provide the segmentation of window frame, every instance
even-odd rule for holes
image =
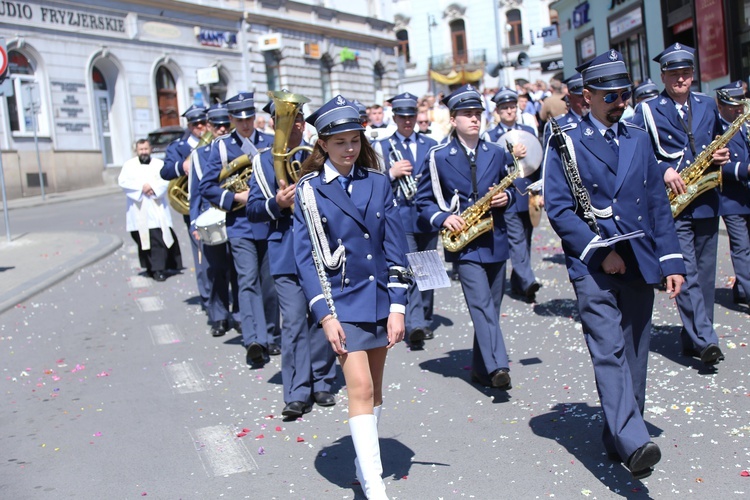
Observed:
[[[37,127],[36,136],[47,138],[51,137],[49,122],[49,109],[45,98],[46,92],[46,87],[40,76],[39,68],[35,60],[26,53],[15,48],[7,52],[10,59],[10,52],[16,52],[22,55],[28,62],[34,74],[9,73],[7,77],[13,87],[13,96],[6,96],[5,103],[7,111],[8,129],[12,137],[27,138],[34,137],[34,131],[30,122],[28,127],[26,123],[27,113],[26,109],[29,93],[25,90],[31,85],[35,85],[37,90],[35,93],[38,98],[38,112],[36,118]],[[15,108],[18,130],[13,130],[11,118],[12,108],[10,104],[11,99],[15,101]]]

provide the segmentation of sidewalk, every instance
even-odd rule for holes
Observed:
[[[122,240],[116,236],[106,233],[82,232],[49,232],[27,233],[16,236],[9,243],[5,234],[0,235],[0,314],[88,265],[112,253],[122,245]],[[47,205],[107,195],[121,191],[118,186],[104,186],[95,188],[47,195],[44,202],[40,196],[11,200],[7,203],[9,211],[41,205]]]

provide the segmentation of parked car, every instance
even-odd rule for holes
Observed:
[[[185,129],[180,126],[165,126],[148,133],[148,139],[152,147],[152,158],[164,159],[167,147],[172,141],[181,137],[185,134]]]

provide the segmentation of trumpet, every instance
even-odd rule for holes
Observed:
[[[415,195],[417,191],[417,183],[412,175],[407,175],[397,178],[398,184],[406,200],[411,200]],[[396,145],[393,140],[389,140],[390,144],[389,159],[389,166],[392,167],[394,163],[404,160],[402,153],[396,148]]]

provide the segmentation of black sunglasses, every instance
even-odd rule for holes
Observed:
[[[625,102],[629,100],[633,91],[627,90],[620,93],[615,91],[609,92],[603,96],[604,103],[611,104],[615,102],[620,98]]]

